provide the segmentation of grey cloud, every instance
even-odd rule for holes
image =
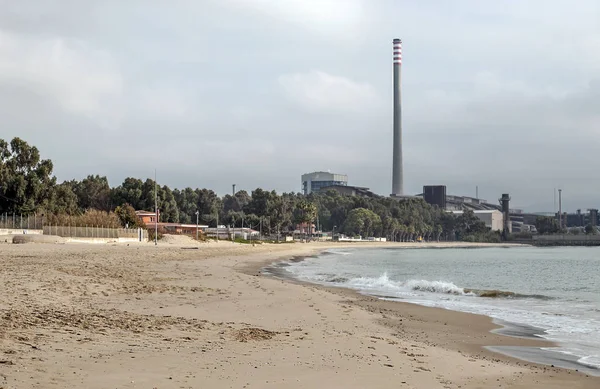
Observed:
[[[597,186],[592,179],[598,146],[600,55],[595,48],[600,40],[597,3],[582,0],[575,9],[565,1],[514,2],[510,7],[476,1],[447,2],[252,0],[181,1],[176,8],[166,1],[5,1],[0,1],[0,38],[0,54],[0,111],[5,122],[1,137],[23,136],[54,161],[59,179],[81,178],[89,173],[107,174],[114,186],[127,176],[151,176],[158,167],[160,181],[171,186],[207,186],[228,194],[232,182],[247,190],[260,186],[281,191],[299,191],[299,176],[307,171],[328,169],[348,174],[352,184],[368,186],[382,194],[390,192],[391,164],[391,39],[398,36],[404,39],[403,69],[405,185],[414,194],[426,183],[447,184],[451,193],[472,194],[477,184],[482,195],[492,201],[503,191],[513,194],[513,204],[537,210],[550,207],[553,188],[564,185],[567,207],[595,207]]]

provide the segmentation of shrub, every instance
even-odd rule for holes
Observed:
[[[93,226],[109,228],[122,228],[121,222],[116,214],[112,212],[107,212],[91,209],[80,215],[72,216],[64,214],[54,215],[47,215],[44,220],[44,225],[67,226],[87,226],[91,227]]]
[[[145,225],[136,214],[134,208],[129,204],[127,203],[121,206],[116,206],[115,213],[119,219],[123,227],[134,228],[145,228]]]

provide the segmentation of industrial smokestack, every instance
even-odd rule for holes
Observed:
[[[562,189],[558,189],[559,197],[559,227],[561,230],[563,226],[563,222],[562,205]]]
[[[403,172],[402,149],[402,121],[401,98],[401,73],[402,51],[402,41],[399,39],[393,39],[393,91],[394,95],[393,100],[394,107],[393,128],[393,150],[392,195],[404,195],[403,184]]]
[[[511,223],[510,218],[510,202],[511,198],[510,198],[509,194],[503,194],[499,200],[501,206],[501,210],[503,215],[503,225],[502,236],[503,240],[507,240],[509,234],[511,229],[510,228]]]

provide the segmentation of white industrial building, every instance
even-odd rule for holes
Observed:
[[[503,231],[503,215],[501,211],[495,210],[473,210],[476,217],[485,223],[486,227],[490,228],[493,231]],[[464,212],[456,210],[451,212],[456,215],[460,215]],[[510,229],[510,223],[509,226]]]
[[[313,192],[316,192],[323,188],[331,186],[347,186],[348,182],[348,178],[347,175],[328,172],[313,172],[301,176],[302,188],[304,194],[307,195]]]

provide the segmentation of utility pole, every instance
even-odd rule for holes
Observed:
[[[216,241],[218,244],[219,240],[219,212],[217,208],[216,215]]]
[[[196,240],[198,240],[199,236],[199,230],[198,232],[199,226],[199,212],[198,210],[195,212],[196,216]]]
[[[155,246],[157,246],[158,224],[158,219],[159,217],[158,213],[157,198],[157,187],[156,172],[156,168],[155,171]]]

